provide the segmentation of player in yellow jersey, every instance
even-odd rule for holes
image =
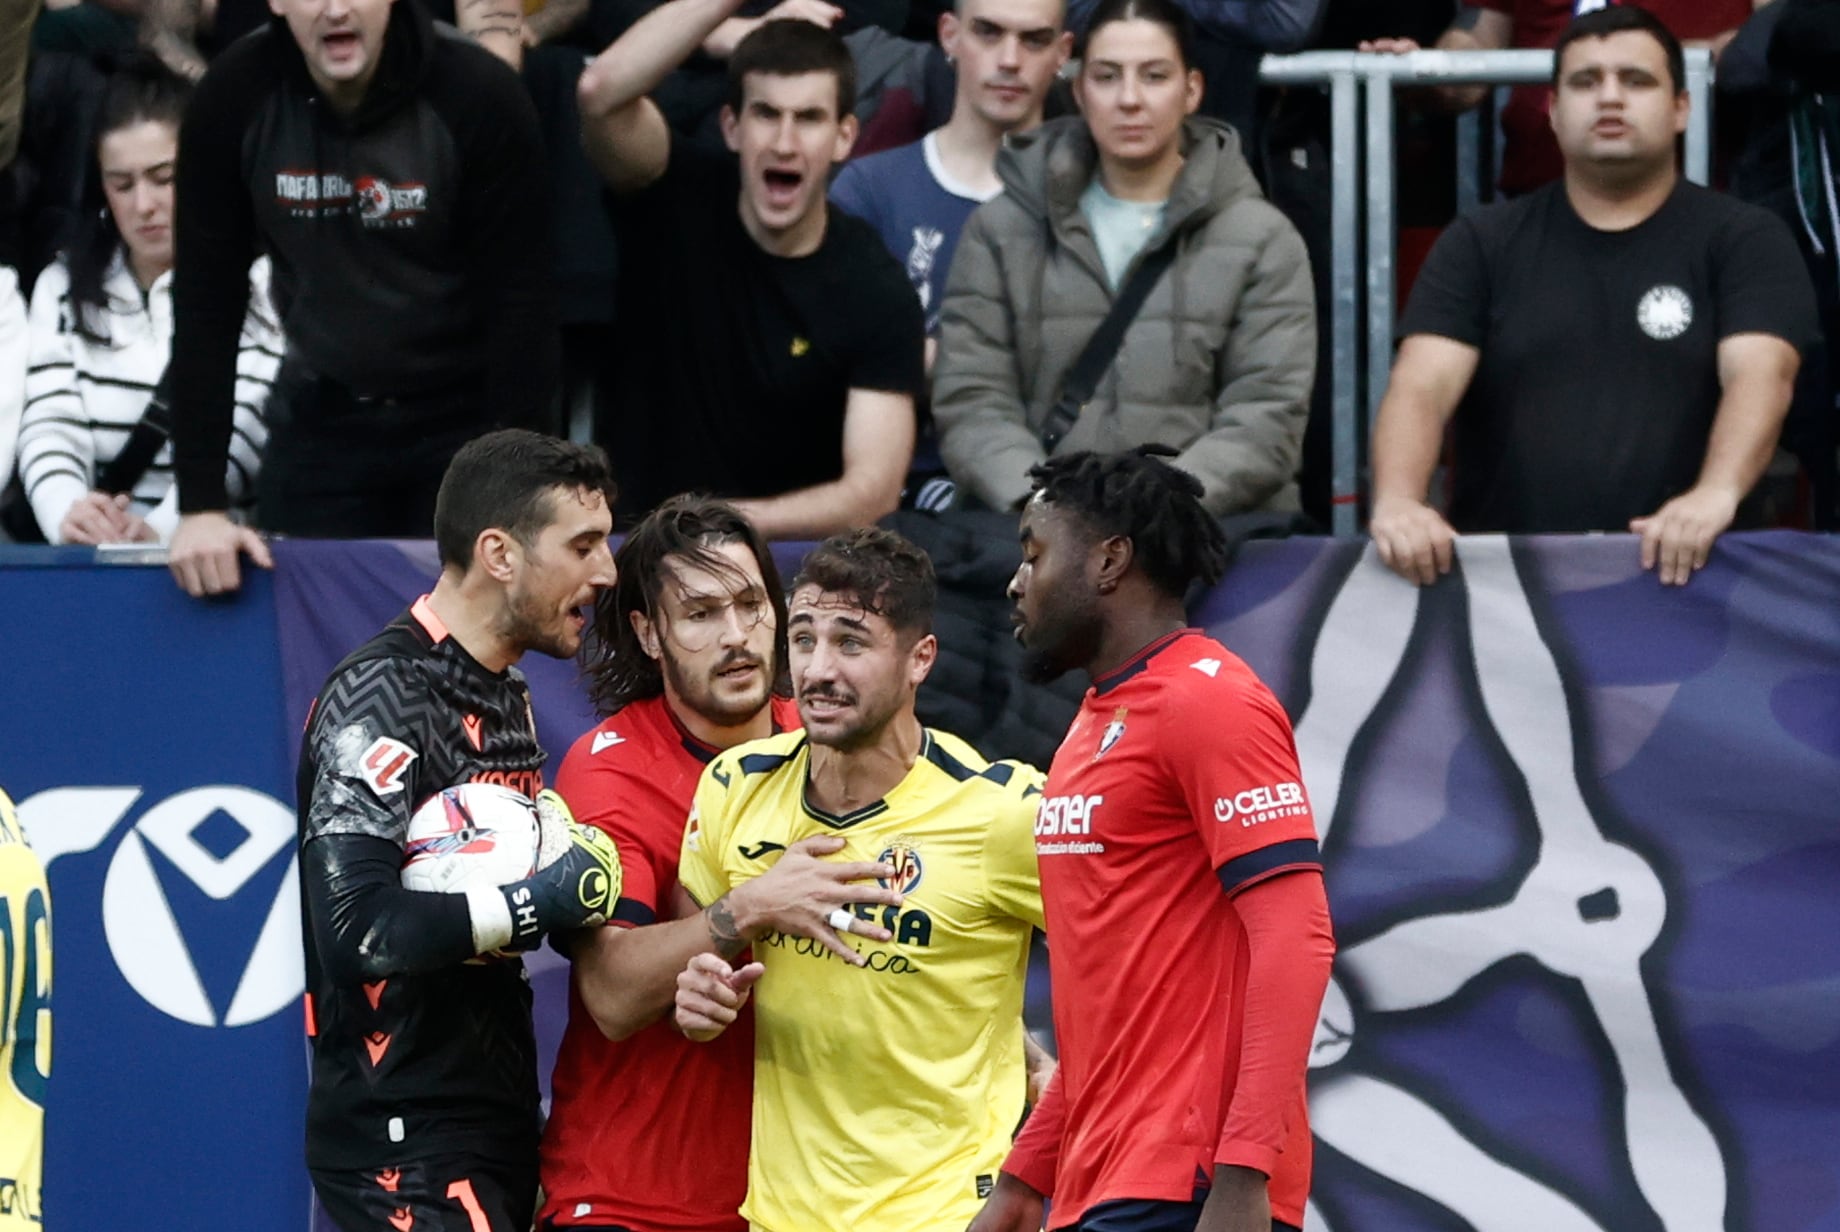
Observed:
[[[0,999],[0,1143],[0,1228],[43,1225],[42,1177],[45,1091],[51,1066],[51,928],[49,892],[43,865],[28,844],[10,798],[0,791]]]
[[[831,924],[864,965],[848,963],[817,941],[774,933],[754,940],[752,962],[736,970],[715,954],[698,955],[680,977],[675,1021],[693,1039],[714,1038],[754,990],[756,1042],[753,1142],[744,1215],[759,1232],[962,1232],[989,1191],[1022,1113],[1025,1095],[1022,1001],[1031,928],[1042,924],[1033,832],[1040,773],[1017,762],[987,762],[957,737],[923,727],[914,713],[915,692],[935,661],[933,568],[923,552],[893,532],[871,528],[833,537],[814,550],[795,581],[788,611],[789,661],[804,729],[739,746],[720,755],[702,775],[685,838],[678,876],[693,897],[708,904],[769,867],[791,844],[811,835],[836,834],[849,843],[834,859],[876,861],[893,871],[883,884],[904,896],[899,907],[837,909]],[[882,942],[849,931],[854,919],[873,920],[892,935]]]

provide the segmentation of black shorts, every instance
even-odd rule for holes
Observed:
[[[476,1155],[456,1155],[413,1161],[375,1170],[355,1171],[309,1170],[314,1189],[328,1217],[341,1232],[529,1232],[534,1212],[537,1187],[536,1160],[523,1167]]]
[[[1194,1232],[1202,1209],[1204,1198],[1189,1201],[1124,1199],[1101,1203],[1086,1211],[1074,1232]],[[1272,1226],[1273,1232],[1299,1232],[1293,1226],[1274,1219]]]

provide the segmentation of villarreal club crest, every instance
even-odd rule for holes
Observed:
[[[922,880],[923,868],[918,850],[911,840],[897,837],[878,855],[878,862],[892,867],[895,871],[893,877],[877,879],[883,888],[895,890],[905,895],[914,893]]]

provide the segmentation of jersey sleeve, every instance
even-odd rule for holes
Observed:
[[[1062,1087],[1063,1071],[1057,1067],[1039,1101],[1029,1113],[1001,1169],[1044,1196],[1052,1196],[1065,1132],[1066,1103]]]
[[[1305,793],[1289,720],[1271,693],[1253,679],[1211,681],[1197,674],[1198,687],[1192,685],[1165,715],[1159,744],[1167,772],[1182,795],[1223,887],[1232,896],[1270,877],[1303,868],[1321,869],[1313,815]]]
[[[721,853],[727,849],[726,837],[730,828],[731,785],[739,782],[741,774],[736,764],[728,757],[719,757],[706,767],[698,783],[684,833],[678,868],[678,879],[700,906],[708,906],[732,889],[734,884],[722,862]]]
[[[1480,348],[1486,339],[1489,322],[1488,280],[1484,250],[1476,226],[1466,218],[1458,218],[1442,233],[1432,248],[1415,281],[1396,333],[1399,339],[1421,334],[1440,336]]]
[[[1013,768],[1011,780],[1002,789],[1001,799],[986,833],[983,863],[986,899],[996,914],[1023,920],[1037,928],[1045,928],[1034,834],[1034,824],[1044,778],[1037,769],[1020,762],[1007,762]]]
[[[359,834],[404,844],[411,814],[424,793],[420,790],[427,734],[415,716],[428,705],[411,668],[399,660],[377,659],[357,664],[329,682],[319,699],[309,736],[309,752],[315,767],[302,842],[327,834]]]
[[[1280,878],[1236,898],[1235,907],[1246,932],[1247,974],[1239,1064],[1215,1154],[1216,1163],[1255,1168],[1270,1177],[1293,1134],[1307,1133],[1304,1092],[1309,1053],[1335,950],[1323,882],[1319,875]]]
[[[1715,250],[1715,283],[1720,340],[1742,333],[1764,333],[1783,339],[1804,353],[1819,343],[1818,319],[1808,270],[1785,223],[1760,209],[1745,209],[1739,222],[1727,228]]]
[[[647,809],[655,806],[652,793],[635,790],[630,775],[589,754],[592,731],[579,740],[564,758],[555,785],[578,821],[595,826],[613,839],[620,853],[623,875],[621,893],[610,918],[615,922],[631,926],[652,924],[660,917],[660,896],[670,893],[670,878],[665,866],[678,854],[675,846],[661,851],[661,829]]]

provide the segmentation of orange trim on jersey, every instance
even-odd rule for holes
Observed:
[[[317,1020],[313,995],[309,992],[303,996],[306,1034],[309,1039],[317,1037]]]
[[[364,993],[372,1009],[376,1011],[379,1007],[381,998],[388,983],[387,979],[374,982],[367,982],[362,985]]]
[[[427,632],[437,644],[451,636],[441,619],[433,612],[429,594],[424,594],[415,601],[410,610],[411,615]]]
[[[373,1032],[363,1038],[363,1043],[369,1056],[371,1065],[374,1067],[380,1062],[392,1043],[392,1036],[381,1032]]]

